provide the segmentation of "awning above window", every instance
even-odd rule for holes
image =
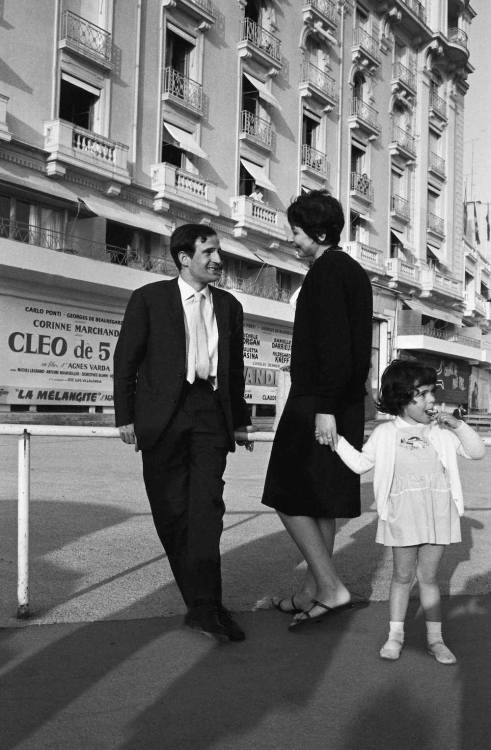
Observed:
[[[75,185],[68,187],[65,183],[54,180],[40,173],[16,164],[3,162],[0,166],[0,183],[10,183],[21,187],[28,191],[33,191],[72,203],[78,204],[77,189]]]
[[[164,121],[164,126],[173,140],[185,151],[203,159],[208,159],[208,155],[205,153],[194,139],[192,134],[172,124],[172,125]]]
[[[247,261],[251,261],[258,265],[258,259],[254,253],[242,243],[222,235],[219,237],[221,250],[226,253],[230,254]]]
[[[428,253],[432,255],[438,262],[444,264],[444,258],[443,253],[441,249],[433,246],[427,245],[427,249]]]
[[[89,193],[83,193],[79,191],[80,197],[85,205],[94,213],[102,217],[111,221],[149,231],[157,234],[169,236],[172,232],[172,227],[161,217],[149,210],[123,200],[107,198],[101,195]]]
[[[455,325],[462,326],[462,319],[456,314],[450,311],[436,308],[419,300],[412,299],[408,299],[403,301],[408,307],[429,317],[447,322]]]
[[[254,76],[249,73],[244,72],[245,77],[250,81],[254,87],[258,90],[259,96],[261,99],[269,104],[279,111],[281,111],[281,107],[278,101],[274,96],[267,88],[265,84],[260,80]]]
[[[254,180],[256,184],[265,189],[276,193],[276,188],[266,175],[264,168],[259,165],[244,158],[240,158],[241,163]]]
[[[298,260],[284,252],[280,251],[273,251],[268,249],[260,248],[255,251],[255,255],[265,264],[299,275],[306,275],[308,268]]]
[[[402,232],[391,227],[390,231],[394,236],[398,242],[400,242],[404,247],[405,243],[405,238],[403,232]]]

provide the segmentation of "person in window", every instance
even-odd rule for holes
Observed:
[[[336,572],[332,559],[337,518],[352,518],[360,515],[360,478],[346,467],[335,452],[338,430],[360,449],[363,441],[365,385],[370,367],[372,336],[372,290],[368,276],[359,264],[339,247],[340,234],[345,223],[341,204],[325,191],[312,191],[295,198],[287,213],[298,256],[309,260],[311,265],[299,293],[296,304],[291,357],[291,389],[275,435],[262,498],[263,504],[276,509],[284,525],[307,562],[308,569],[302,585],[290,597],[273,597],[272,604],[284,613],[298,614],[289,627],[298,629],[335,611],[353,606],[355,600]]]
[[[253,189],[249,197],[252,199],[258,202],[263,202],[263,194],[259,187],[255,184],[254,185]]]

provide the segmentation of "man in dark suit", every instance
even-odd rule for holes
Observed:
[[[187,625],[220,641],[242,641],[246,636],[222,604],[220,553],[220,538],[223,527],[223,476],[227,452],[235,450],[236,435],[251,429],[249,413],[244,397],[243,316],[241,304],[229,293],[210,285],[219,279],[222,270],[219,241],[214,229],[204,225],[188,224],[177,228],[171,237],[170,250],[179,272],[177,279],[153,283],[136,290],[128,303],[114,357],[114,398],[116,421],[122,440],[142,450],[144,480],[157,532],[166,552],[176,581],[188,610],[185,619]],[[251,451],[253,442],[236,440]]]

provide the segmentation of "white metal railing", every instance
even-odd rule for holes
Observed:
[[[247,17],[241,20],[240,41],[245,41],[250,42],[252,46],[266,54],[277,62],[281,61],[280,47],[281,43],[279,39],[271,33],[251,19]]]
[[[29,521],[30,511],[30,446],[31,436],[74,437],[119,438],[119,431],[116,427],[88,426],[5,424],[0,424],[0,435],[18,436],[18,473],[17,530],[17,619],[25,619],[29,617],[29,541],[30,525]],[[253,433],[255,442],[272,442],[275,433],[258,431]],[[251,433],[236,436],[240,439],[251,439]],[[281,394],[278,388],[278,396]]]
[[[66,10],[63,15],[61,29],[61,39],[66,40],[69,45],[75,48],[79,51],[93,58],[98,59],[109,65],[112,57],[112,45],[111,34],[104,29],[92,23],[71,11]]]
[[[186,76],[171,67],[164,68],[163,93],[192,109],[197,112],[202,113],[203,109],[203,89],[201,84]]]
[[[327,157],[324,153],[315,149],[307,144],[302,144],[302,155],[301,157],[302,165],[309,168],[325,177],[327,176],[329,167]]]
[[[269,148],[271,148],[272,143],[273,131],[271,124],[266,120],[244,109],[241,113],[241,133]]]

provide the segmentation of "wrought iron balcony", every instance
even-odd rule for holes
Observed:
[[[447,116],[447,105],[445,99],[439,96],[436,91],[432,88],[430,95],[430,107],[433,113],[446,122]]]
[[[444,158],[438,154],[434,152],[430,152],[429,157],[429,164],[431,171],[442,177],[445,177],[446,171],[446,163]]]
[[[302,166],[311,170],[323,177],[327,179],[329,171],[329,166],[326,154],[313,148],[306,144],[302,144],[302,156],[301,158]]]
[[[277,68],[281,67],[281,42],[277,37],[251,19],[247,17],[241,20],[240,33],[239,48],[257,55],[261,61],[272,64]]]
[[[413,12],[423,23],[426,23],[426,10],[424,4],[418,0],[402,0],[403,4],[407,6],[407,8]]]
[[[456,44],[462,47],[467,51],[468,47],[468,37],[465,31],[459,28],[449,28],[447,37],[450,43]]]
[[[313,95],[323,103],[329,106],[324,108],[332,109],[338,100],[337,85],[335,79],[326,73],[326,72],[307,60],[303,60],[301,68],[301,76],[300,87],[306,90],[309,95]]]
[[[195,174],[190,173],[169,163],[162,162],[151,166],[151,177],[152,189],[157,192],[154,202],[154,207],[157,211],[164,207],[168,199],[175,201],[200,210],[204,210],[215,215],[219,214],[216,202],[216,188],[214,184]]]
[[[431,212],[428,212],[427,217],[427,229],[442,237],[446,236],[445,235],[445,224],[444,219],[435,214]]]
[[[373,200],[373,191],[372,180],[364,173],[351,172],[350,188],[352,193],[358,197],[371,204]]]
[[[416,75],[415,71],[407,67],[400,62],[393,63],[392,74],[393,81],[400,83],[407,89],[414,93],[416,90]]]
[[[111,180],[125,184],[129,184],[130,180],[127,163],[128,155],[128,146],[112,140],[63,120],[54,120],[44,124],[44,149],[48,152],[47,173],[51,176],[62,176],[65,172],[65,164],[73,165]]]
[[[414,136],[409,132],[394,124],[392,128],[392,141],[396,144],[397,148],[403,151],[410,156],[416,156],[416,145]]]
[[[376,137],[380,132],[380,126],[378,120],[378,111],[358,97],[353,97],[351,104],[351,111],[350,115],[352,124],[358,127],[361,127],[371,133],[372,137]]]
[[[378,40],[362,27],[358,26],[354,29],[353,36],[353,44],[352,48],[354,60],[362,63],[366,67],[373,69],[377,68],[381,62],[381,58]]]
[[[410,204],[408,200],[398,195],[391,195],[391,211],[393,215],[399,219],[404,222],[408,222],[410,219]]]
[[[163,93],[163,99],[165,99],[176,102],[195,113],[202,114],[203,110],[203,90],[202,85],[188,77],[180,73],[172,67],[168,67],[164,70]]]
[[[311,14],[313,14],[323,21],[327,22],[333,29],[337,29],[338,15],[338,11],[334,0],[304,0],[304,10],[306,9]]]
[[[61,28],[61,41],[65,46],[83,56],[88,57],[107,68],[112,68],[112,39],[110,33],[69,10],[68,10],[63,13]]]
[[[241,111],[241,136],[246,138],[261,146],[271,149],[273,136],[273,130],[271,124],[263,118],[257,116],[246,110]]]

